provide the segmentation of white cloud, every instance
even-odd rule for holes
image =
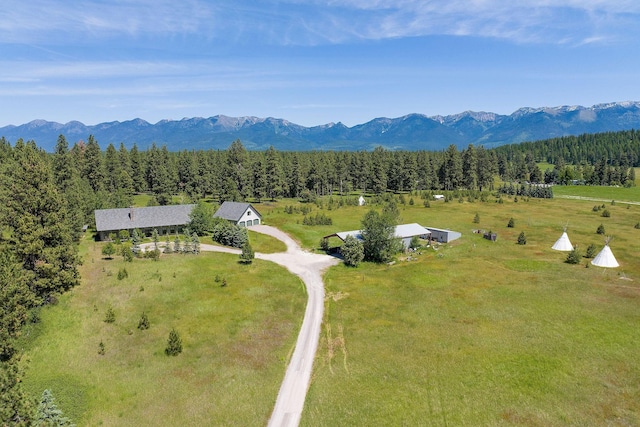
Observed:
[[[347,42],[360,39],[379,39],[433,35],[477,36],[508,39],[516,42],[581,43],[626,38],[636,39],[640,3],[635,0],[564,0],[521,0],[514,2],[494,0],[285,0],[276,2],[268,0],[241,1],[221,0],[214,2],[199,0],[86,0],[79,2],[61,2],[53,0],[5,0],[0,13],[0,43],[74,42],[115,37],[168,37],[185,36],[236,44],[262,43],[308,45]]]

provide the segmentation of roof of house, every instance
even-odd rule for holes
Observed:
[[[432,233],[425,228],[416,223],[411,223],[409,224],[405,224],[399,225],[395,227],[395,234],[394,232],[396,238],[406,238],[415,236],[428,235]],[[327,238],[335,236],[339,238],[344,241],[347,236],[351,235],[359,240],[363,240],[361,230],[355,230],[351,231],[339,232],[324,237]]]
[[[234,221],[238,221],[242,217],[249,207],[261,218],[260,214],[250,203],[242,202],[237,202],[225,201],[216,212],[213,217],[219,217],[227,220]]]
[[[122,208],[95,210],[96,231],[107,231],[140,228],[138,229],[168,226],[182,225],[187,224],[190,220],[190,215],[195,205],[193,204],[187,204],[183,205],[171,205],[163,206]]]

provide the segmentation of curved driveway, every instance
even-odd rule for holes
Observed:
[[[337,264],[339,260],[328,255],[314,254],[302,250],[298,244],[287,234],[273,227],[264,225],[251,226],[251,230],[274,237],[284,242],[287,247],[286,252],[269,254],[255,253],[256,258],[273,262],[285,267],[292,273],[300,277],[306,286],[308,299],[303,321],[296,344],[295,349],[288,366],[268,425],[272,427],[289,426],[298,426],[309,385],[312,370],[319,339],[324,307],[324,289],[322,279],[322,272],[329,267]],[[200,244],[201,251],[215,251],[239,254],[241,250],[213,245]]]

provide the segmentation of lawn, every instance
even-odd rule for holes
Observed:
[[[237,255],[205,253],[198,255],[169,255],[161,257],[160,261],[142,260],[126,263],[119,258],[104,261],[100,254],[101,243],[84,242],[85,263],[82,267],[83,284],[61,297],[59,303],[41,311],[42,321],[29,331],[29,338],[24,342],[30,363],[25,385],[34,396],[39,396],[43,389],[50,388],[63,411],[79,425],[211,425],[265,425],[272,410],[280,384],[301,323],[307,296],[299,280],[277,265],[257,260],[251,265],[239,265]],[[165,356],[164,351],[171,328],[177,329],[183,343],[183,352],[175,357]],[[137,330],[138,321],[144,311],[152,324],[149,330]],[[116,316],[115,324],[103,322],[107,308],[112,307]],[[129,277],[118,281],[117,273],[126,268]],[[105,345],[105,355],[98,354],[100,341]]]

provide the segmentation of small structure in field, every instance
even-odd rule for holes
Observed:
[[[431,235],[431,239],[436,241],[440,243],[448,243],[461,237],[461,234],[462,233],[446,229],[441,229],[427,226],[426,228],[430,231]]]
[[[605,246],[591,262],[591,264],[601,267],[610,268],[614,268],[619,267],[619,263],[618,263],[609,246],[610,239],[605,240]]]
[[[360,206],[364,206],[366,202],[363,196],[361,195],[358,200],[358,205]]]
[[[569,239],[566,231],[568,227],[564,226],[563,232],[560,238],[556,241],[552,247],[553,250],[562,251],[571,251],[574,249]]]
[[[249,203],[225,201],[216,212],[213,217],[221,218],[241,227],[248,227],[261,224],[262,215]]]
[[[433,196],[435,200],[444,200],[445,198],[445,196],[440,194],[437,194]]]

